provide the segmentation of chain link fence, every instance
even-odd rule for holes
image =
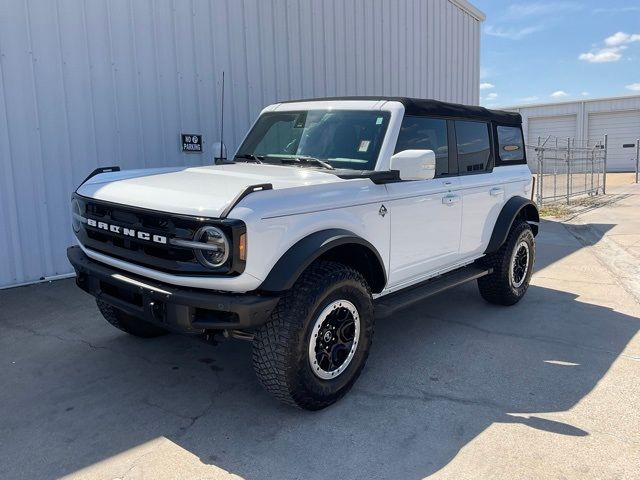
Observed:
[[[546,138],[538,138],[536,144],[527,146],[527,155],[530,167],[536,177],[536,198],[538,205],[562,201],[570,204],[571,198],[578,196],[603,194],[606,190],[606,175],[607,135],[601,141],[580,143],[571,138],[559,138],[550,136]]]

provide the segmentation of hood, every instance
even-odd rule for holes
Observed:
[[[100,174],[93,177],[80,187],[77,193],[83,196],[114,203],[179,214],[213,217],[219,217],[222,211],[247,187],[252,185],[270,183],[274,189],[282,189],[308,185],[340,182],[344,181],[335,175],[314,169],[272,165],[260,165],[244,163],[186,168],[173,168],[130,170]]]

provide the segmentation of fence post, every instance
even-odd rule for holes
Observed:
[[[538,205],[542,205],[543,189],[542,190],[543,178],[543,173],[544,175],[543,168],[544,168],[543,161],[543,151],[541,147],[541,139],[538,135],[538,139],[537,158],[538,163],[537,170],[537,175],[538,179],[537,186],[537,201]]]
[[[604,136],[604,147],[603,168],[603,180],[602,193],[606,195],[606,185],[607,163],[607,154],[608,140],[608,136],[606,133]]]
[[[640,163],[640,138],[636,138],[636,183],[638,183],[638,167]]]
[[[588,155],[588,143],[583,147],[579,147],[582,153],[581,154],[581,167],[584,171],[584,190],[587,191],[588,187],[588,180],[587,165],[589,160]]]
[[[567,137],[567,148],[566,159],[567,165],[566,169],[567,175],[566,190],[566,194],[567,204],[571,203],[570,202],[570,197],[571,175],[571,169],[570,162],[571,150],[570,139],[571,138]]]
[[[599,140],[597,144],[598,152],[598,166],[596,169],[597,180],[596,183],[596,195],[597,195],[601,187],[600,182],[601,166],[601,162],[603,154],[603,145],[601,140]]]
[[[556,201],[558,196],[557,193],[557,170],[558,168],[557,163],[559,158],[558,145],[558,137],[555,137],[555,141],[554,162],[553,161],[554,166],[553,179],[554,184],[553,191],[553,195],[554,201]]]
[[[591,162],[590,177],[591,181],[590,190],[590,194],[593,195],[594,193],[593,189],[594,185],[594,174],[595,154],[595,148],[591,150]],[[597,191],[595,193],[597,196]]]

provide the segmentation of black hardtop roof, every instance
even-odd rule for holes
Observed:
[[[520,113],[498,110],[493,110],[478,106],[473,106],[451,103],[430,99],[420,99],[404,97],[366,96],[352,96],[350,97],[336,97],[316,98],[296,100],[291,100],[279,103],[290,103],[320,101],[346,101],[367,100],[396,101],[404,104],[406,115],[423,115],[462,118],[466,118],[487,121],[494,121],[501,124],[520,125],[522,121]]]

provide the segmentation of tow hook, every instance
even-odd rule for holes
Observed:
[[[162,322],[164,321],[165,313],[165,304],[162,302],[151,301],[149,305],[153,318],[157,321]]]

